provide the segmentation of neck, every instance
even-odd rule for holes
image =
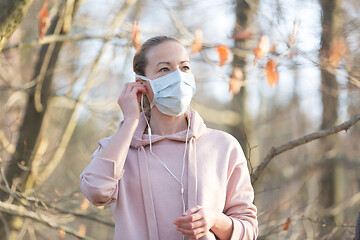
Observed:
[[[176,133],[187,129],[187,121],[184,114],[182,114],[176,117],[170,116],[162,113],[154,106],[151,110],[151,115],[150,126],[153,134],[160,135],[168,135]]]

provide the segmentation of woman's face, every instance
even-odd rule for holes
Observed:
[[[145,76],[150,79],[155,79],[177,70],[179,70],[187,73],[191,73],[189,57],[184,47],[180,44],[176,42],[172,41],[167,41],[155,46],[150,48],[146,55],[147,60],[147,64],[145,68]],[[154,95],[149,82],[145,81],[144,83],[147,89],[150,102],[153,100]]]

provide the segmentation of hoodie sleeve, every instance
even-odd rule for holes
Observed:
[[[228,180],[227,189],[226,200],[224,212],[226,215],[230,217],[233,223],[233,232],[230,240],[252,240],[257,238],[258,233],[257,210],[256,206],[253,204],[254,196],[254,191],[251,182],[246,160],[240,146],[238,146],[230,155],[230,163],[232,162],[236,163],[231,169]]]
[[[90,164],[86,167],[80,176],[80,188],[83,193],[88,199],[92,203],[97,206],[105,205],[109,204],[113,202],[117,199],[118,189],[118,183],[120,178],[122,177],[123,171],[117,174],[116,171],[116,162],[113,160],[100,157],[98,155],[101,151],[108,140],[106,138],[99,141],[99,145],[96,151],[92,155],[92,160]]]

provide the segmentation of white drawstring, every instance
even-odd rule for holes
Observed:
[[[146,116],[144,116],[148,127],[149,140],[150,144],[150,151],[153,156],[159,161],[172,176],[180,185],[181,187],[181,194],[183,209],[183,213],[184,213],[186,209],[185,209],[184,190],[183,181],[185,166],[185,161],[187,149],[188,137],[190,125],[190,120],[191,116],[188,117],[188,126],[186,136],[185,148],[183,156],[183,163],[181,176],[180,180],[176,177],[166,165],[163,161],[162,161],[154,154],[152,150],[151,133],[151,129],[148,121]],[[143,111],[143,96],[142,94],[141,103],[141,107]]]

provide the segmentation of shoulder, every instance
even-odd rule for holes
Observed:
[[[222,153],[226,154],[230,159],[229,160],[235,164],[240,164],[238,163],[246,162],[246,159],[243,150],[240,145],[238,141],[235,137],[228,133],[223,131],[209,128],[208,127],[201,137],[201,141],[198,142],[202,143],[206,143],[206,145],[210,145],[215,148],[220,149]]]
[[[239,143],[235,137],[228,133],[220,130],[209,128],[208,127],[201,137],[203,138],[204,137],[208,139],[211,139],[217,142],[225,143],[230,144],[236,146],[240,146]]]

